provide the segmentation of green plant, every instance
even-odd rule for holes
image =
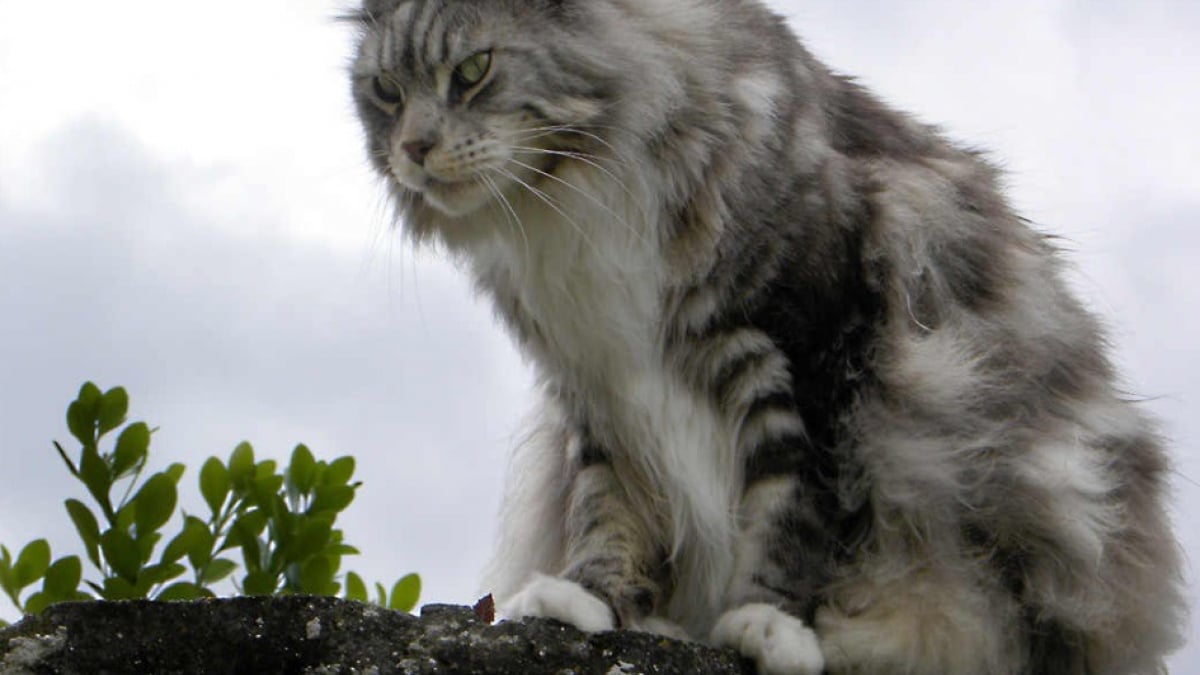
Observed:
[[[297,445],[282,471],[274,460],[256,460],[250,443],[239,443],[226,462],[211,456],[200,467],[199,489],[210,514],[204,518],[182,512],[182,528],[160,549],[164,529],[176,512],[179,482],[187,468],[177,462],[144,478],[153,430],[142,421],[125,424],[129,398],[123,387],[103,391],[88,381],[67,409],[67,427],[82,447],[75,462],[57,441],[53,445],[73,477],[83,484],[98,509],[98,514],[81,501],[70,497],[64,504],[99,580],[83,580],[81,558],[71,554],[53,561],[49,544],[42,538],[27,544],[14,558],[6,547],[0,546],[0,587],[19,610],[34,614],[52,603],[66,600],[154,598],[161,600],[182,600],[216,596],[213,586],[229,578],[238,591],[250,595],[292,593],[335,595],[344,588],[337,579],[343,556],[358,554],[335,526],[337,516],[351,503],[361,483],[352,481],[356,461],[347,455],[328,462],[316,459],[306,445]],[[375,602],[401,611],[412,610],[420,594],[420,577],[410,573],[395,583],[390,594],[377,582]],[[356,573],[345,574],[345,598],[367,601],[366,585]],[[119,428],[114,445],[103,450],[101,441]],[[40,580],[42,588],[22,599],[23,591]],[[81,580],[92,593],[79,590]],[[191,569],[190,580],[180,579]]]

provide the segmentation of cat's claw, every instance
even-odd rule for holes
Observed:
[[[820,675],[825,664],[816,635],[803,621],[768,604],[752,603],[727,612],[719,619],[712,632],[711,639],[714,644],[733,648],[756,663],[760,675]]]
[[[503,606],[503,613],[511,618],[530,617],[553,618],[573,625],[585,632],[598,632],[615,629],[614,613],[605,602],[574,582],[539,574]]]

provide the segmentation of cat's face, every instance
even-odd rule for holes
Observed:
[[[362,32],[353,72],[353,91],[374,166],[388,179],[402,207],[409,211],[429,209],[451,218],[466,216],[522,190],[531,191],[553,179],[559,164],[586,155],[598,139],[588,128],[611,100],[604,65],[585,53],[559,46],[579,43],[580,18],[557,0],[369,0],[358,22]]]

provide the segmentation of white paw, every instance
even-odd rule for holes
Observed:
[[[823,670],[825,662],[815,633],[800,620],[768,604],[752,603],[727,612],[719,619],[712,632],[711,641],[717,645],[731,647],[755,661],[760,675],[819,675]]]
[[[615,623],[612,611],[606,603],[574,582],[539,574],[503,606],[503,614],[514,618],[527,617],[542,617],[556,619],[573,625],[585,632],[598,632],[615,629]]]

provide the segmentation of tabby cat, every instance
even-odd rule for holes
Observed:
[[[1164,508],[1169,466],[1151,422],[1117,392],[1101,327],[1068,291],[1055,243],[1018,216],[999,191],[997,170],[977,153],[957,147],[816,61],[776,15],[755,0],[368,0],[350,19],[360,32],[351,85],[374,166],[385,178],[403,226],[416,241],[439,245],[460,261],[537,369],[542,400],[536,427],[517,451],[490,587],[509,616],[552,616],[592,632],[625,627],[732,646],[769,674],[1090,675],[1158,673],[1181,634],[1180,559]]]

